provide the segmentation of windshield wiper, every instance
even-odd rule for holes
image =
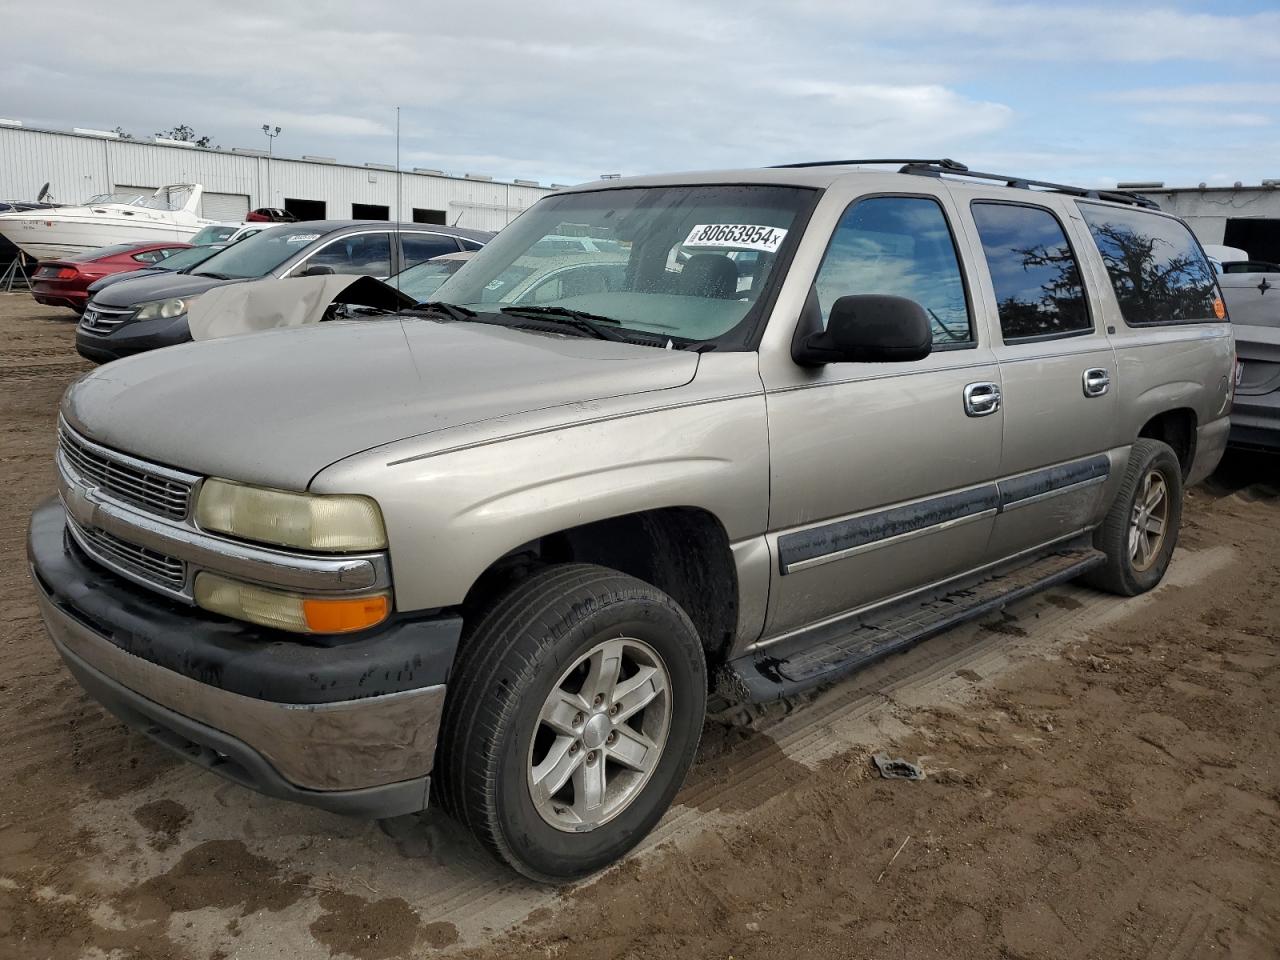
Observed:
[[[444,316],[453,321],[464,321],[472,319],[478,315],[476,311],[454,304],[438,301],[427,301],[415,304],[415,305],[402,312],[421,313],[432,313]]]
[[[194,272],[193,270],[192,275],[196,276],[209,277],[215,279],[224,280],[241,279],[230,275],[211,271],[205,272]]]
[[[503,314],[519,317],[527,317],[542,322],[573,328],[598,339],[619,342],[636,342],[614,328],[620,326],[620,321],[613,318],[559,306],[531,306],[509,306],[500,308]]]

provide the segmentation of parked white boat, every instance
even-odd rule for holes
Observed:
[[[176,184],[162,187],[153,194],[121,193],[95,197],[81,205],[0,214],[0,233],[30,256],[40,260],[65,256],[113,244],[132,242],[188,241],[195,233],[212,222],[198,217],[203,187],[197,184]]]

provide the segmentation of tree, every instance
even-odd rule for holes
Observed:
[[[158,137],[192,143],[198,147],[209,148],[213,146],[210,135],[205,135],[197,137],[193,128],[185,124],[181,124],[165,132],[159,132],[154,135]]]
[[[1171,323],[1213,316],[1216,287],[1205,260],[1193,251],[1178,253],[1168,239],[1139,232],[1121,223],[1103,222],[1090,227],[1111,281],[1122,315]],[[1065,309],[1084,310],[1082,288],[1072,252],[1066,246],[1054,249],[1043,246],[1013,251],[1021,256],[1024,270],[1049,268],[1053,271],[1041,284],[1042,297],[1036,304],[1000,302],[1001,316],[1021,310],[1020,318],[1049,332],[1044,316]]]
[[[134,135],[126,131],[120,126],[118,126],[113,130],[119,139],[129,140],[130,139],[134,139]]]

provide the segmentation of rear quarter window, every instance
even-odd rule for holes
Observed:
[[[1119,208],[1080,202],[1079,207],[1107,270],[1124,322],[1134,326],[1216,321],[1225,317],[1225,311],[1220,317],[1215,272],[1188,228],[1176,219],[1139,210]]]

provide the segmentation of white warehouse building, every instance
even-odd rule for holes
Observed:
[[[78,203],[94,195],[134,189],[150,191],[173,182],[203,184],[202,217],[236,222],[255,207],[281,207],[304,219],[369,219],[452,224],[482,230],[499,230],[549,190],[534,181],[501,182],[479,174],[453,176],[438,170],[413,169],[400,172],[385,164],[350,165],[323,157],[269,157],[267,151],[246,148],[206,149],[184,142],[161,139],[123,139],[111,132],[77,129],[69,133],[27,127],[16,121],[0,120],[0,199],[33,200],[46,182],[52,198],[61,203]]]
[[[1154,201],[1163,210],[1185,219],[1202,243],[1228,246],[1245,250],[1253,259],[1280,263],[1280,179],[1266,179],[1259,185],[1248,185],[1237,182],[1232,186],[1210,187],[1204,182],[1195,187],[1169,187],[1157,182],[1121,182],[1118,188],[1134,191]]]

